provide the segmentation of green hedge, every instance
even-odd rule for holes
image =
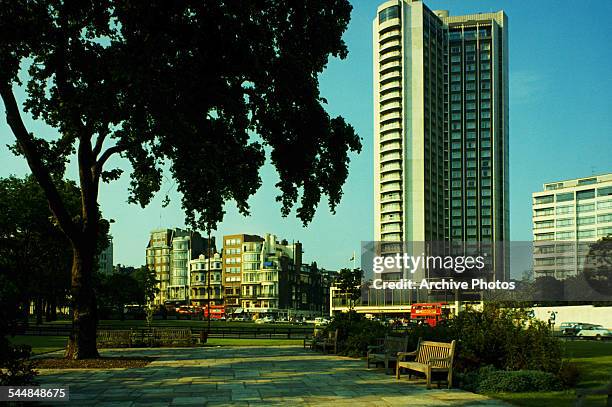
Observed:
[[[490,366],[487,366],[475,372],[471,372],[460,376],[461,385],[464,389],[481,393],[496,393],[505,392],[514,393],[523,392],[556,391],[561,390],[563,386],[559,378],[552,373],[534,370],[522,370],[512,371],[498,370]]]
[[[368,346],[375,344],[378,338],[383,338],[390,333],[390,329],[379,322],[366,319],[363,315],[353,312],[337,314],[332,320],[330,324],[325,327],[325,333],[329,332],[333,332],[338,328],[339,334],[338,338],[341,343],[339,354],[355,357],[366,356]]]

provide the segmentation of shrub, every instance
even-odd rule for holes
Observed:
[[[561,348],[559,340],[555,338],[545,324],[529,316],[526,310],[521,309],[501,308],[493,304],[486,304],[482,311],[466,310],[450,320],[448,324],[438,336],[445,336],[449,339],[456,339],[458,343],[458,350],[455,365],[459,371],[472,371],[489,365],[501,370],[539,370],[557,374],[561,365]]]
[[[554,374],[546,372],[534,370],[527,370],[509,371],[485,369],[477,375],[478,381],[475,388],[478,393],[521,392],[556,391],[562,389],[562,385],[559,379]]]
[[[557,375],[559,379],[563,386],[568,388],[575,387],[579,380],[581,374],[579,369],[576,363],[568,361],[563,361]]]
[[[34,384],[34,378],[36,373],[32,368],[32,362],[30,361],[31,347],[24,345],[15,346],[9,345],[3,349],[0,362],[0,386],[24,386]]]
[[[323,334],[327,335],[327,332],[334,332],[337,328],[339,332],[338,340],[344,343],[339,353],[347,356],[356,357],[364,356],[367,352],[367,346],[375,344],[377,338],[382,338],[390,332],[390,329],[379,322],[366,319],[364,316],[353,311],[336,315],[325,329]]]

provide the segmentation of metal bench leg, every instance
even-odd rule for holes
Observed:
[[[425,373],[426,375],[427,389],[431,389],[431,381],[432,377],[431,365],[429,365],[426,367],[426,371]]]
[[[448,384],[448,389],[452,388],[452,384],[453,380],[452,375],[452,371],[453,370],[449,369],[447,380]]]
[[[400,368],[401,370],[400,366],[399,361],[396,366],[396,379],[400,380]]]

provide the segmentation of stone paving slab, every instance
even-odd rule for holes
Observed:
[[[385,375],[383,369],[366,369],[364,361],[340,356],[319,354],[299,347],[264,347],[120,349],[101,350],[102,356],[156,357],[154,361],[142,368],[97,370],[93,369],[41,370],[37,380],[42,384],[70,386],[70,404],[81,406],[296,406],[400,406],[431,407],[435,406],[494,407],[509,406],[504,402],[456,389],[425,389],[424,380],[395,379],[394,375]]]

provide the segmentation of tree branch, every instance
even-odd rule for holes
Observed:
[[[95,170],[96,176],[100,174],[102,170],[102,168],[105,163],[113,154],[123,152],[124,150],[125,149],[116,145],[114,146],[109,148],[101,155],[96,164],[96,172]]]
[[[106,137],[108,133],[108,131],[102,133],[102,132],[98,134],[95,145],[92,152],[93,152],[93,156],[96,157],[99,155],[102,150],[103,144]]]
[[[39,153],[38,152],[32,136],[27,130],[22,120],[20,112],[10,84],[2,83],[0,86],[0,94],[5,105],[7,122],[9,125],[21,148],[31,170],[34,176],[45,193],[51,210],[58,221],[61,228],[71,240],[78,240],[76,227],[62,200],[49,172],[45,166]]]

